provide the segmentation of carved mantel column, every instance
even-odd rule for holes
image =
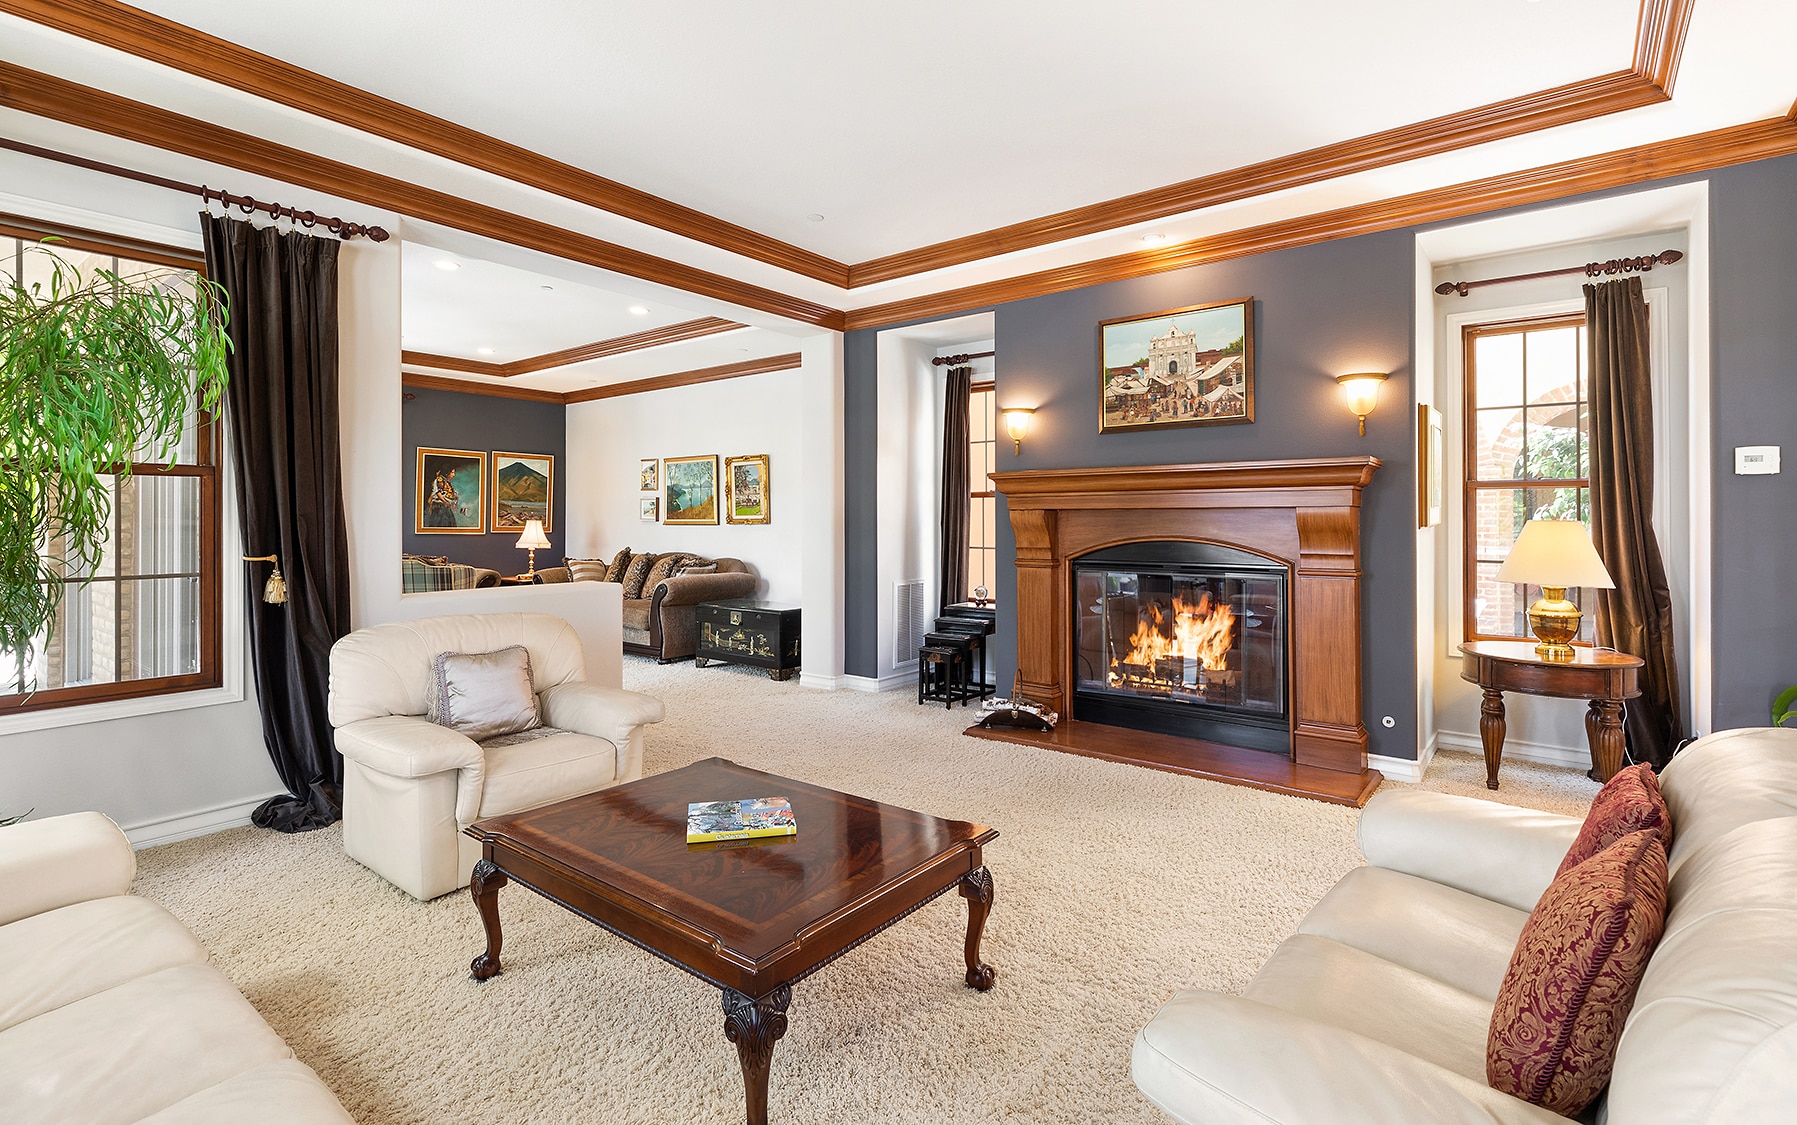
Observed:
[[[1373,456],[1260,462],[1017,471],[992,474],[995,488],[1005,495],[1016,543],[1017,693],[1070,716],[1073,702],[1071,560],[1101,548],[1137,541],[1180,540],[1226,544],[1282,562],[1290,569],[1292,758],[1299,764],[1364,773],[1368,735],[1361,720],[1360,495],[1381,462]]]

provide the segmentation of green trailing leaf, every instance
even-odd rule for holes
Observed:
[[[87,276],[46,247],[32,245],[24,253],[42,256],[49,278],[30,284],[0,273],[0,652],[14,653],[22,669],[33,644],[53,623],[64,589],[63,578],[90,575],[101,558],[110,523],[113,479],[128,477],[131,461],[176,461],[185,420],[196,401],[206,412],[216,408],[226,383],[226,314],[223,290],[204,278],[156,274],[127,277],[102,269]],[[0,671],[0,692],[14,678]]]
[[[1772,725],[1781,727],[1789,719],[1797,718],[1797,686],[1793,686],[1784,690],[1775,700],[1772,707]]]

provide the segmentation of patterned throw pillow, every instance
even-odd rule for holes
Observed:
[[[564,562],[569,572],[569,580],[574,581],[605,581],[608,565],[604,559],[585,559],[565,558]]]
[[[701,563],[689,564],[678,569],[675,575],[677,577],[689,575],[712,574],[718,573],[718,566],[714,560]]]
[[[1556,872],[1557,877],[1593,856],[1626,835],[1644,829],[1658,829],[1664,846],[1670,847],[1672,835],[1668,811],[1652,766],[1644,763],[1623,769],[1610,779],[1595,798],[1577,837]]]
[[[627,547],[620,550],[613,558],[608,565],[604,581],[611,582],[622,582],[632,557],[632,550]]]
[[[683,567],[698,560],[699,556],[678,552],[661,555],[645,577],[643,585],[644,592],[641,596],[652,596],[653,591],[659,584],[675,574]]]
[[[628,600],[642,598],[645,580],[657,560],[657,555],[645,553],[632,557],[621,580],[623,587],[622,597]]]
[[[1650,957],[1664,927],[1668,878],[1666,853],[1658,832],[1650,829],[1629,834],[1552,881],[1526,923],[1499,990],[1487,1039],[1487,1077],[1492,1088],[1568,1116],[1579,1113],[1599,1094],[1611,1077],[1618,1040]]]

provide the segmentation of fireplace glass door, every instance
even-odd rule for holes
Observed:
[[[1076,618],[1076,716],[1105,722],[1281,751],[1288,748],[1286,569],[1242,552],[1196,544],[1136,545],[1077,560],[1074,567]],[[1126,558],[1131,547],[1143,558]]]

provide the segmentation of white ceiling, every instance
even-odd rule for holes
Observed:
[[[1045,4],[1037,0],[909,0],[899,5],[802,0],[758,4],[712,0],[668,4],[543,0],[501,11],[483,0],[436,0],[428,5],[308,0],[303,17],[274,0],[136,0],[142,8],[842,261],[859,261],[1421,120],[1630,66],[1639,0],[1259,0],[1115,0],[1108,4]]]

